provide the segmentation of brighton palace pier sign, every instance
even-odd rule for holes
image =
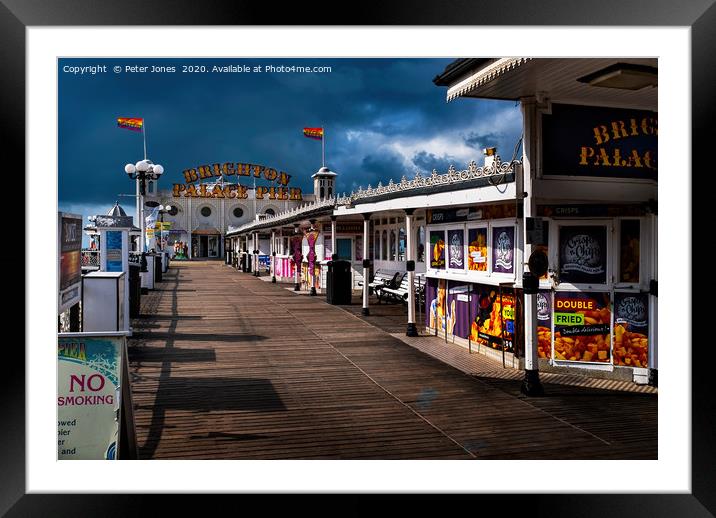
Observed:
[[[183,171],[185,183],[174,183],[173,188],[173,197],[229,198],[248,199],[248,186],[239,184],[215,184],[212,188],[204,184],[194,185],[198,181],[226,176],[261,178],[276,184],[271,186],[256,186],[256,199],[302,201],[302,193],[300,188],[287,187],[291,176],[284,172],[280,172],[276,169],[256,164],[227,162],[222,164],[204,165]]]

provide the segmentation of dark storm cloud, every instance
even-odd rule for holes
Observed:
[[[415,166],[422,171],[430,173],[435,169],[436,171],[443,172],[447,170],[451,164],[455,164],[457,161],[455,157],[450,157],[446,155],[439,157],[432,153],[429,153],[425,151],[421,151],[413,156],[412,161]]]
[[[476,149],[483,149],[489,147],[493,147],[497,146],[499,142],[505,138],[504,134],[493,133],[481,134],[472,132],[464,137],[465,144]]]
[[[116,128],[116,117],[144,117],[146,121],[148,158],[165,166],[164,188],[181,181],[182,169],[224,161],[254,162],[276,167],[293,175],[292,184],[311,192],[310,175],[321,166],[321,143],[303,137],[301,129],[306,126],[326,127],[326,162],[339,174],[337,186],[339,191],[413,174],[416,168],[446,170],[447,162],[481,144],[477,136],[492,134],[482,129],[485,120],[500,121],[515,110],[514,103],[465,99],[445,103],[445,89],[432,85],[432,78],[452,60],[448,59],[258,59],[185,60],[63,59],[58,66],[106,64],[111,72],[113,65],[158,63],[168,66],[229,64],[331,66],[331,73],[132,74],[128,73],[82,76],[59,73],[58,87],[59,197],[62,203],[112,204],[119,193],[133,193],[133,185],[122,171],[125,164],[143,159],[142,134]],[[507,132],[502,126],[493,136],[503,138],[499,146],[514,145],[514,123]],[[448,146],[434,143],[437,136],[454,135]],[[462,145],[460,153],[452,147]]]

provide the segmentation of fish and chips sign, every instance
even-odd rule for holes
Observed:
[[[210,180],[216,178],[236,176],[237,180],[243,176],[273,182],[271,186],[256,185],[255,199],[302,201],[302,193],[300,188],[288,187],[291,175],[273,168],[257,164],[226,162],[209,165],[202,165],[183,171],[185,183],[174,183],[173,188],[173,197],[218,198],[229,198],[244,199],[248,198],[248,185],[241,185],[239,180],[236,184],[221,184],[209,185],[201,183],[202,180]]]

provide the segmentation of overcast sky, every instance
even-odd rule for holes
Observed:
[[[134,207],[134,199],[118,197],[118,193],[133,193],[133,184],[123,171],[125,164],[143,159],[142,134],[116,127],[116,117],[144,117],[149,159],[166,167],[159,187],[167,188],[182,181],[183,169],[220,162],[248,162],[269,166],[292,174],[291,185],[312,193],[310,176],[321,166],[321,143],[302,136],[303,127],[326,127],[326,163],[337,174],[338,193],[412,175],[416,172],[445,171],[451,163],[461,170],[472,159],[482,165],[482,147],[497,146],[502,159],[510,159],[521,130],[521,114],[515,102],[461,99],[446,104],[446,88],[433,85],[432,80],[452,59],[60,59],[58,78],[59,209],[89,215],[107,211],[117,198],[124,207]],[[182,73],[182,66],[261,65],[262,72],[236,73]],[[266,72],[266,65],[331,66],[331,73],[294,73]],[[126,73],[126,65],[176,67],[175,73]],[[86,67],[105,64],[107,72],[75,74],[65,67]]]

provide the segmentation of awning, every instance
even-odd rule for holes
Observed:
[[[467,93],[474,89],[495,79],[506,72],[515,68],[533,58],[501,58],[468,77],[454,86],[448,89],[447,96],[447,101],[450,101]]]

